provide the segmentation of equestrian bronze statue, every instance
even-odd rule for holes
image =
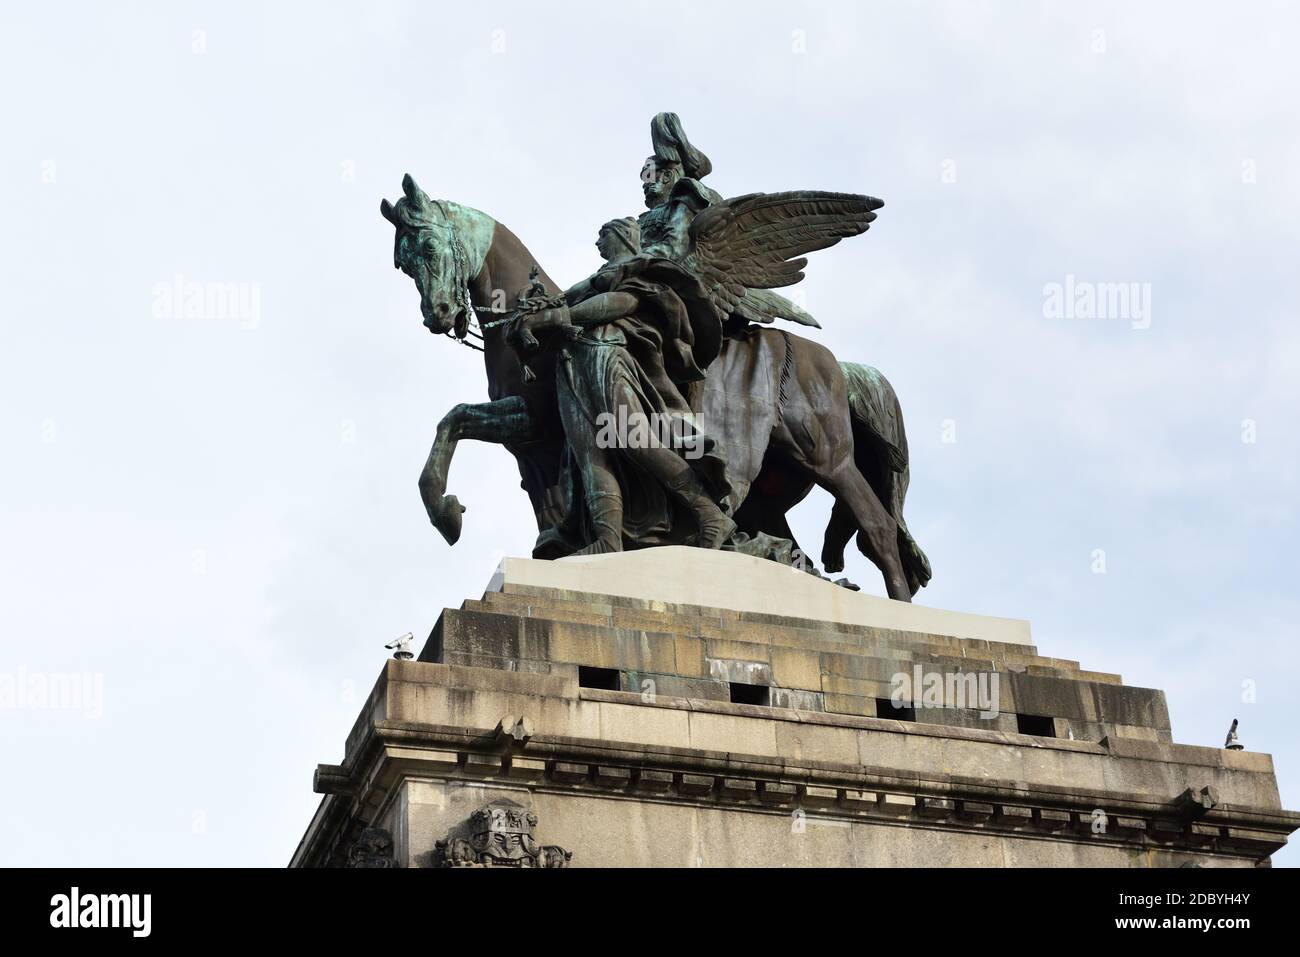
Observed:
[[[813,569],[794,540],[785,515],[818,484],[835,498],[820,557],[826,572],[840,572],[849,539],[881,569],[889,597],[906,601],[931,578],[928,560],[907,530],[902,511],[909,475],[907,445],[900,405],[888,381],[872,367],[838,362],[826,348],[777,326],[777,319],[817,327],[815,318],[772,290],[801,281],[807,254],[866,231],[883,204],[870,196],[807,190],[723,198],[701,181],[712,170],[708,158],[688,141],[676,115],[665,112],[651,122],[653,153],[641,167],[645,213],[606,222],[596,239],[604,264],[589,277],[562,291],[509,229],[477,210],[428,197],[408,174],[397,203],[381,202],[381,213],[395,228],[394,264],[416,282],[426,328],[483,351],[490,402],[456,405],[442,420],[418,485],[430,520],[451,545],[459,539],[465,508],[446,486],[456,442],[467,438],[503,444],[514,455],[538,520],[534,557],[551,558],[672,544],[736,550]]]

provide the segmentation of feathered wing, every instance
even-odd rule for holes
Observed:
[[[802,190],[768,194],[755,193],[727,200],[702,210],[691,223],[692,246],[686,264],[704,281],[717,303],[727,311],[784,317],[789,309],[769,296],[752,293],[793,284],[804,278],[805,254],[834,245],[842,239],[865,232],[884,202],[873,197],[855,194]]]
[[[746,288],[742,296],[736,305],[735,312],[748,321],[771,325],[776,319],[783,319],[807,326],[820,328],[820,325],[812,315],[788,299],[769,289]]]

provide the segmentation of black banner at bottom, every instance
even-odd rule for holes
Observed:
[[[450,935],[570,929],[592,944],[591,933],[644,934],[647,940],[685,933],[685,922],[704,921],[732,944],[756,938],[765,944],[857,929],[882,943],[893,924],[898,942],[970,945],[991,933],[995,940],[1073,940],[1101,936],[1185,940],[1194,935],[1228,942],[1255,931],[1285,931],[1295,923],[1296,872],[1288,870],[731,870],[532,870],[464,868],[416,872],[392,870],[11,870],[1,872],[0,914],[8,941],[75,936],[80,944],[167,942],[236,943],[282,939],[299,943],[435,941]]]

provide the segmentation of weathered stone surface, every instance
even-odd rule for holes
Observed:
[[[545,777],[546,765],[544,761],[523,757],[513,757],[508,770],[508,775],[511,779],[533,783],[539,782]]]
[[[745,754],[761,754],[770,755],[776,753],[776,731],[774,723],[764,720],[753,720],[738,714],[734,715],[692,711],[689,715],[689,739],[691,748],[724,752],[736,751]]]
[[[749,801],[756,800],[759,795],[759,781],[741,778],[722,778],[720,792],[723,797],[735,801]]]
[[[469,752],[466,756],[465,763],[466,772],[472,775],[493,776],[503,773],[503,754]]]
[[[572,866],[635,865],[1004,866],[1251,866],[1279,848],[1300,817],[1281,810],[1272,761],[1267,755],[1173,744],[1162,693],[1119,685],[1117,676],[1083,670],[1070,660],[1037,657],[1031,645],[626,596],[585,599],[577,592],[542,589],[495,592],[443,613],[419,661],[388,661],[348,736],[342,764],[321,766],[315,780],[323,801],[295,857],[295,865],[343,865],[366,825],[389,830],[399,866],[433,866],[435,844],[493,799],[509,798],[545,822],[546,839],[573,853]],[[1001,699],[992,717],[963,706],[945,688],[943,708],[917,706],[912,721],[877,715],[877,701],[890,698],[894,676],[918,668],[943,675],[997,672]],[[731,703],[732,683],[767,686],[767,705]],[[599,688],[580,687],[580,667],[614,669],[620,690],[606,690],[609,674],[594,676]],[[1048,733],[1020,734],[1020,714],[1049,718]]]
[[[760,798],[766,803],[783,805],[796,803],[798,796],[797,786],[788,783],[767,781],[761,783]]]
[[[737,683],[768,686],[773,685],[772,668],[767,661],[727,659],[715,657],[705,657],[711,678],[722,683]],[[708,642],[707,651],[712,652],[714,642]]]
[[[878,801],[879,796],[874,792],[853,788],[845,788],[840,793],[840,803],[842,807],[853,809],[863,809],[874,808]]]
[[[825,711],[824,698],[821,692],[782,688],[773,686],[770,690],[770,705],[775,708],[805,711]]]
[[[1014,805],[1004,805],[997,807],[997,816],[1005,823],[1011,826],[1027,826],[1033,822],[1033,812],[1032,808]]]
[[[599,765],[594,768],[594,779],[597,784],[604,787],[628,787],[632,781],[632,769],[625,767]]]
[[[1157,690],[1125,686],[1091,683],[1084,683],[1084,687],[1092,694],[1098,718],[1100,722],[1152,728],[1169,729],[1169,717],[1164,693]]]
[[[714,777],[687,773],[682,775],[677,783],[679,793],[686,795],[701,796],[711,794],[714,787]]]
[[[589,776],[589,766],[577,763],[557,761],[553,763],[550,769],[550,773],[553,780],[564,783],[580,783],[586,781]]]
[[[958,804],[957,813],[963,818],[976,821],[984,821],[993,816],[995,809],[993,805],[985,802],[963,800]]]
[[[600,737],[606,740],[619,741],[633,741],[646,746],[689,747],[691,739],[688,711],[676,708],[650,708],[637,705],[602,702],[597,707],[599,719]]]
[[[1035,821],[1044,829],[1050,831],[1060,830],[1069,827],[1071,820],[1071,816],[1068,812],[1047,808],[1036,810]]]
[[[833,713],[871,717],[876,717],[876,696],[866,697],[826,692],[823,696],[824,711]],[[887,697],[889,690],[887,685],[881,685],[876,690],[880,696]]]
[[[815,652],[796,648],[773,646],[770,650],[770,658],[773,682],[785,688],[815,691],[822,691],[822,675],[820,655]]]
[[[674,783],[674,776],[671,772],[667,772],[650,769],[643,769],[637,775],[636,786],[642,790],[657,793],[663,793],[671,790]]]
[[[822,761],[846,764],[857,764],[859,757],[858,733],[856,729],[796,722],[780,722],[775,725],[776,747],[778,753],[798,761]]]
[[[896,816],[909,815],[917,806],[918,800],[915,796],[891,793],[878,793],[875,807],[877,811],[883,814]]]
[[[730,701],[728,681],[711,678],[699,678],[634,671],[627,671],[622,674],[624,689],[640,696],[646,701],[662,696],[672,698],[697,698],[721,701]]]
[[[837,788],[818,785],[807,785],[801,791],[801,803],[811,807],[823,807],[833,805],[838,801],[839,792]]]
[[[956,803],[950,799],[934,797],[925,797],[918,800],[917,811],[922,817],[933,818],[942,818],[947,817],[955,812],[957,808]]]

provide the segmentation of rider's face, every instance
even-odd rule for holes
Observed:
[[[646,206],[652,208],[666,201],[678,176],[678,170],[672,166],[659,166],[652,156],[647,159],[641,171],[641,178]]]
[[[602,258],[607,261],[613,260],[617,254],[617,243],[612,233],[608,230],[602,230],[596,241],[596,246]]]

